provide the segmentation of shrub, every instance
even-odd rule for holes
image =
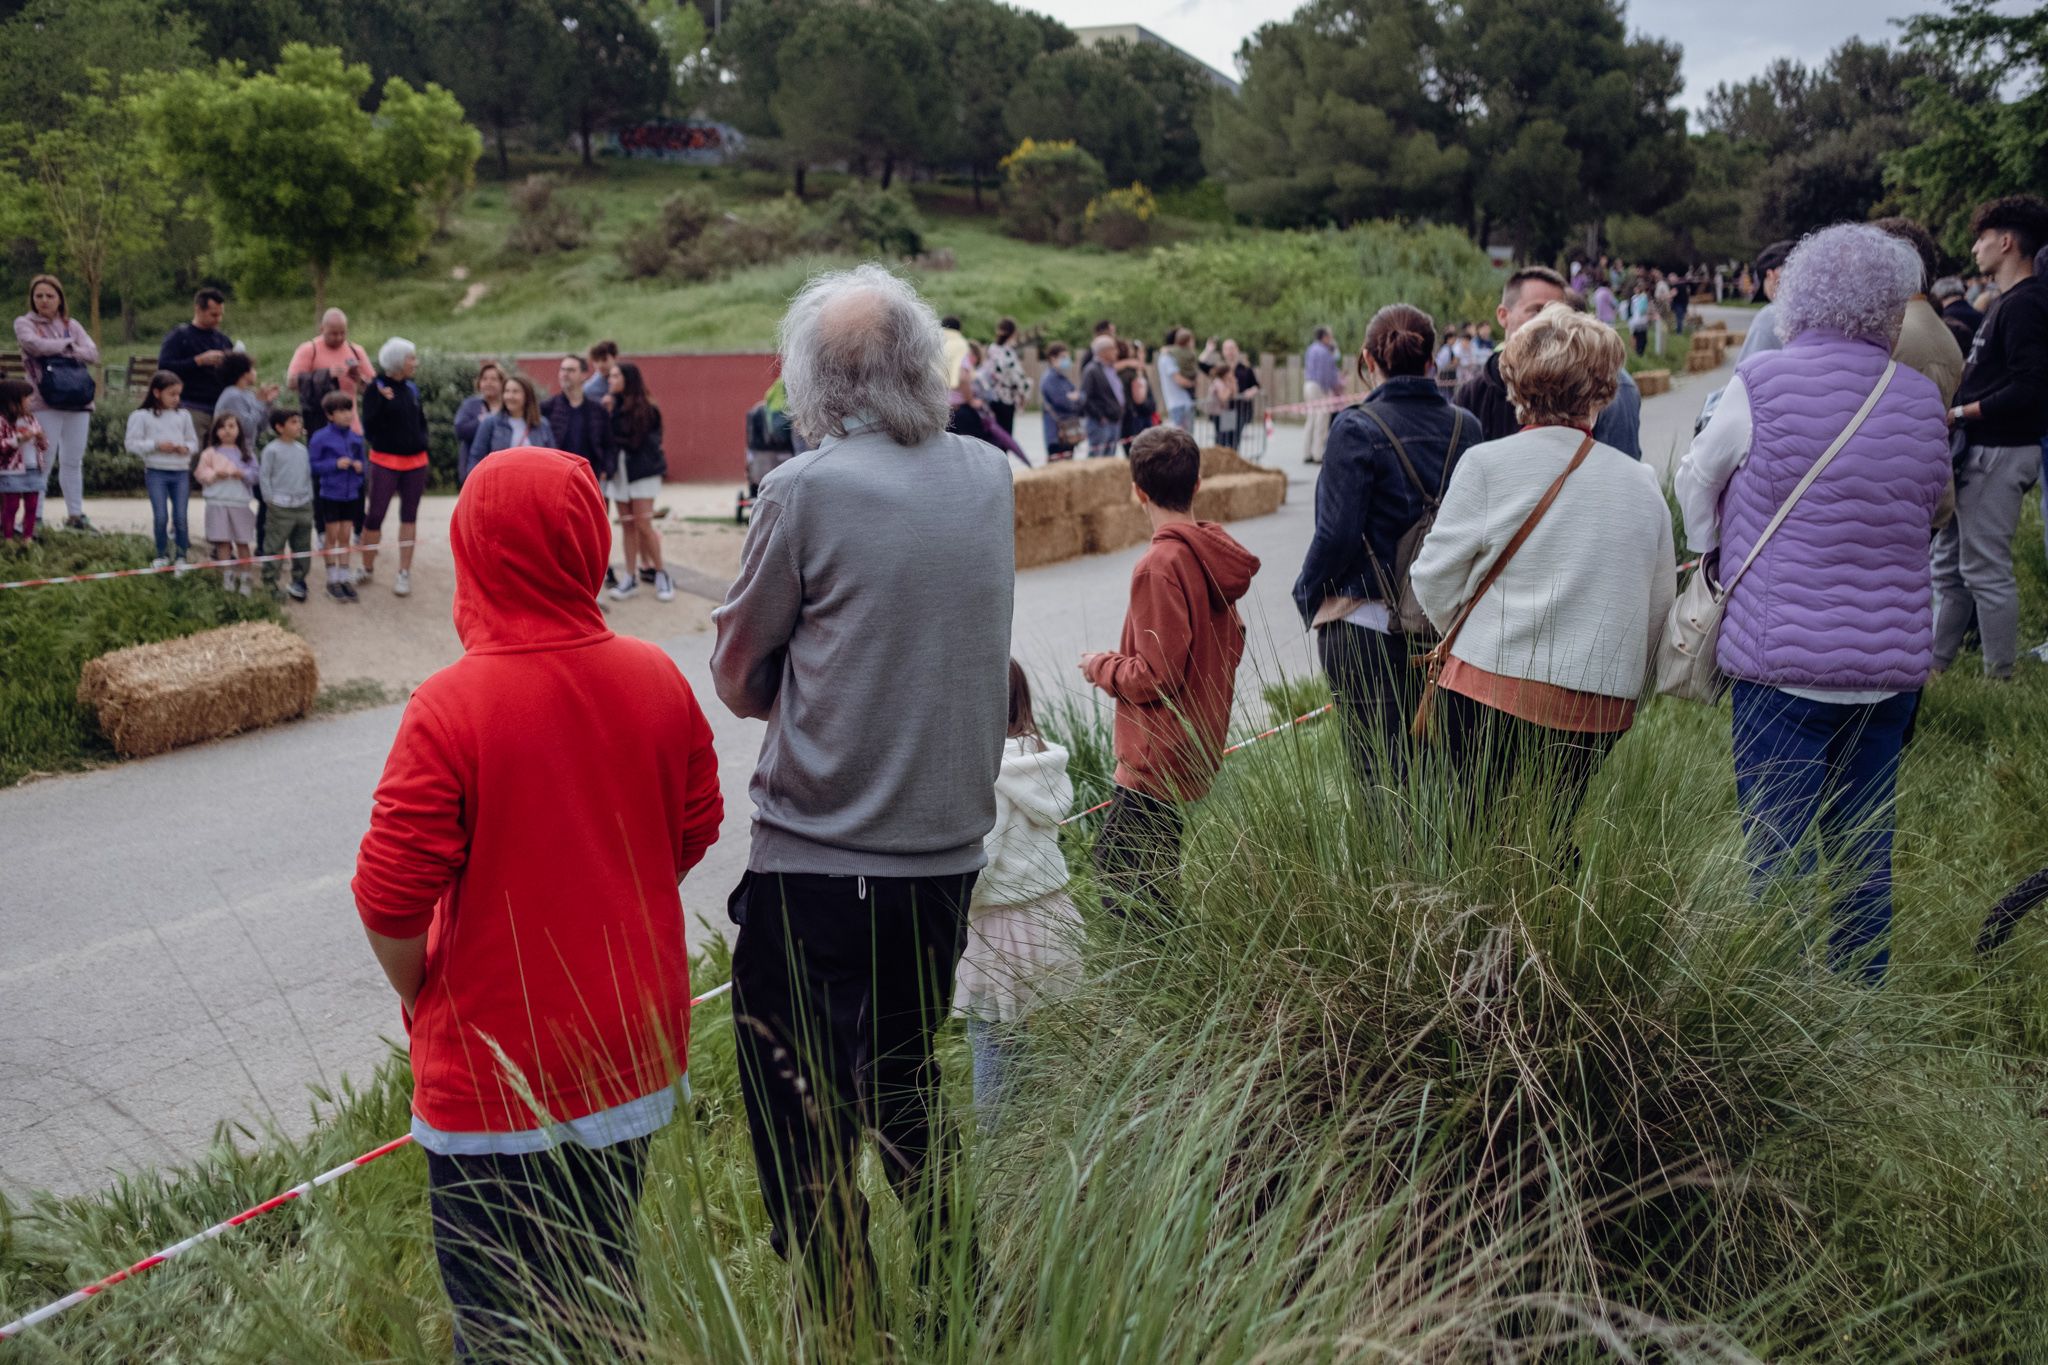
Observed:
[[[916,257],[924,250],[925,225],[910,196],[899,188],[883,191],[865,181],[856,181],[835,192],[820,209],[814,237],[822,249],[869,253],[901,258]]]
[[[586,243],[599,213],[594,204],[574,202],[560,194],[560,181],[552,175],[534,174],[510,189],[507,198],[515,218],[506,243],[511,250],[530,256],[575,249]]]
[[[474,393],[477,368],[483,356],[423,349],[415,376],[428,426],[430,483],[437,489],[451,490],[456,486],[459,457],[459,445],[454,429],[454,416],[462,401]],[[509,374],[515,369],[510,359],[499,360]]]
[[[1128,250],[1147,242],[1150,238],[1151,224],[1158,210],[1153,194],[1141,184],[1134,183],[1127,188],[1110,190],[1090,202],[1085,211],[1085,226],[1090,239],[1112,250]]]
[[[1491,315],[1500,276],[1470,240],[1453,228],[1374,223],[1342,231],[1277,232],[1161,247],[1119,269],[1105,284],[1073,299],[1047,321],[1046,335],[1086,336],[1095,318],[1114,317],[1126,335],[1154,337],[1176,323],[1235,338],[1249,351],[1298,352],[1316,324],[1331,325],[1345,350],[1356,348],[1373,313],[1388,302],[1409,301],[1443,324],[1458,319]]]
[[[92,413],[83,470],[86,492],[90,495],[123,495],[143,491],[145,484],[142,461],[126,451],[124,444],[126,423],[134,407],[124,392],[103,392]]]
[[[1081,240],[1088,204],[1108,186],[1101,162],[1071,141],[1038,141],[1027,138],[1000,163],[1005,173],[1004,228],[1009,234],[1028,241],[1050,241],[1070,246]]]
[[[630,228],[620,240],[617,250],[627,276],[634,279],[650,279],[659,277],[667,270],[674,252],[660,222],[651,222]]]

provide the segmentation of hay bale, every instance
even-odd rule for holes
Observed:
[[[1641,395],[1647,397],[1667,393],[1671,388],[1671,371],[1661,369],[1642,371],[1635,376]]]
[[[1746,343],[1747,331],[1735,332],[1731,331],[1728,335],[1728,345],[1739,350]]]
[[[1108,553],[1146,542],[1152,534],[1150,523],[1143,510],[1133,502],[1127,500],[1121,503],[1092,509],[1081,514],[1080,521],[1086,554]]]
[[[117,650],[85,663],[79,683],[78,702],[96,713],[99,727],[119,754],[140,758],[302,716],[311,710],[318,690],[318,669],[307,642],[274,624],[254,621],[206,631],[178,639]]]
[[[1205,481],[1197,493],[1193,510],[1198,519],[1223,522],[1240,520],[1267,515],[1277,510],[1285,499],[1286,476],[1279,471],[1262,471],[1257,473],[1224,475]]]
[[[1222,476],[1257,472],[1261,467],[1244,459],[1237,451],[1219,446],[1202,447],[1200,475],[1205,481]]]
[[[1038,567],[1078,557],[1085,551],[1081,520],[1070,518],[1062,521],[1017,526],[1015,533],[1015,567],[1019,570]]]
[[[1070,481],[1074,510],[1078,513],[1129,499],[1132,486],[1128,460],[1120,456],[1097,459],[1086,459],[1063,462],[1060,467]]]
[[[1687,358],[1686,367],[1687,373],[1704,373],[1718,369],[1723,360],[1719,350],[1691,352]]]
[[[1068,467],[1065,463],[1040,469],[1020,470],[1014,474],[1015,521],[1018,526],[1041,524],[1070,519],[1075,511],[1073,499],[1075,480],[1065,472]]]
[[[1728,329],[1727,322],[1719,320],[1715,320],[1704,324],[1700,329],[1700,333],[1726,333]]]

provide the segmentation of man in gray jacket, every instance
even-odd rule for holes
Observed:
[[[756,1162],[778,1252],[801,1265],[800,1298],[826,1331],[878,1330],[881,1311],[856,1174],[863,1132],[874,1130],[884,1168],[921,1238],[923,1267],[972,1261],[944,1250],[953,1129],[936,1110],[938,1072],[932,1038],[948,1011],[1005,740],[1014,576],[1012,480],[1002,453],[984,442],[948,434],[939,320],[908,285],[874,265],[814,279],[795,299],[780,328],[782,367],[794,428],[816,447],[778,467],[761,484],[739,576],[718,612],[712,664],[717,695],[736,714],[769,724],[750,791],[756,809],[748,869],[729,906],[740,929],[733,960],[740,1064]]]

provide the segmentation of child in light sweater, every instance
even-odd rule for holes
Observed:
[[[206,510],[206,533],[215,559],[246,559],[252,556],[256,535],[256,517],[250,505],[258,479],[255,463],[243,450],[240,418],[231,412],[218,412],[211,433],[211,444],[201,455],[194,475],[202,486]],[[245,596],[252,595],[256,573],[248,567],[228,567],[221,572],[224,586]]]
[[[1008,736],[996,785],[996,822],[984,841],[987,865],[976,883],[970,905],[968,941],[956,974],[955,1007],[966,1015],[973,1056],[974,1098],[986,1129],[1006,1087],[1022,1021],[1040,1001],[1071,985],[1078,974],[1079,915],[1066,890],[1068,872],[1058,841],[1058,829],[1074,798],[1066,750],[1043,739],[1033,719],[1029,684],[1019,664],[1011,660]]]
[[[19,539],[26,542],[34,536],[49,463],[49,441],[28,407],[31,388],[24,380],[0,381],[0,541]],[[18,509],[20,513],[19,530],[16,526]]]

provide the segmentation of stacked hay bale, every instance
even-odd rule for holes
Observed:
[[[1671,372],[1667,370],[1648,370],[1639,373],[1635,376],[1641,396],[1647,397],[1666,393],[1671,390]]]
[[[100,728],[116,751],[127,758],[148,756],[305,715],[312,708],[318,689],[318,672],[313,653],[304,640],[272,623],[251,622],[210,630],[182,638],[117,650],[85,663],[77,692],[80,705],[95,711]]]
[[[1287,481],[1284,471],[1253,464],[1245,460],[1235,451],[1220,447],[1207,447],[1202,452],[1202,485],[1197,494],[1193,510],[1197,519],[1224,522],[1266,515],[1278,510],[1285,500]]]
[[[1730,339],[1725,323],[1715,322],[1706,325],[1693,334],[1686,364],[1687,373],[1711,372],[1722,364]]]
[[[1129,462],[1122,457],[1071,461],[1015,473],[1016,566],[1019,570],[1054,563],[1083,554],[1107,553],[1144,543],[1152,535],[1149,520],[1133,498]],[[1193,511],[1199,519],[1225,521],[1270,514],[1284,502],[1287,482],[1283,471],[1253,465],[1231,450],[1212,446],[1202,452],[1202,484]]]
[[[1071,465],[1064,464],[1017,472],[1015,476],[1015,565],[1019,571],[1076,557],[1084,551],[1079,523],[1077,519]]]

